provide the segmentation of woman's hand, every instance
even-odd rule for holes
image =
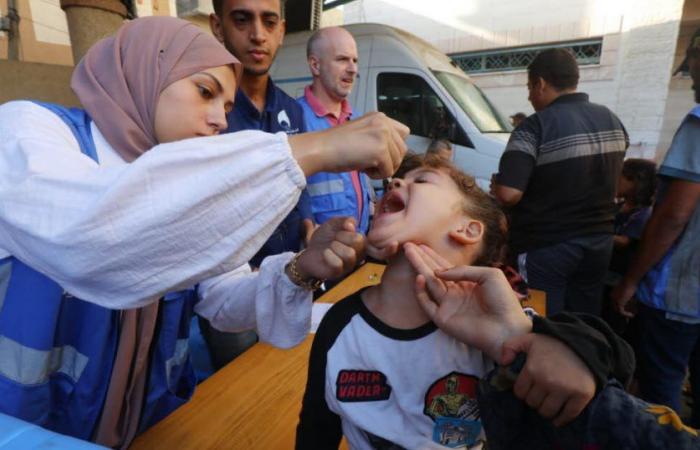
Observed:
[[[397,170],[407,150],[405,140],[410,131],[407,127],[381,113],[373,112],[356,119],[326,130],[289,136],[289,142],[293,154],[306,176],[319,172],[345,172],[355,170],[365,171],[371,178],[382,178],[390,176]]]
[[[480,349],[499,364],[510,364],[519,352],[527,353],[527,360],[514,385],[514,394],[556,425],[562,425],[576,418],[595,395],[595,381],[589,369],[579,357],[563,343],[548,336],[530,333],[532,323],[525,315],[503,273],[498,269],[482,267],[460,266],[444,271],[450,264],[428,247],[405,244],[406,256],[418,272],[416,287],[418,299],[426,312],[441,329],[462,342]]]
[[[523,311],[514,293],[502,272],[498,269],[485,267],[461,266],[448,269],[451,265],[427,246],[410,244],[405,244],[404,249],[408,259],[418,273],[416,281],[416,294],[419,302],[432,321],[446,333],[467,344],[483,351],[497,363],[501,360],[503,343],[511,337],[528,333],[532,327],[532,323]]]
[[[318,279],[322,280],[342,278],[353,270],[358,262],[363,260],[365,248],[365,237],[356,231],[356,225],[354,219],[346,217],[334,217],[318,227],[313,233],[304,252],[298,259],[297,268],[300,276],[305,279]]]

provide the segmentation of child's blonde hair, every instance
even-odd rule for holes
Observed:
[[[466,174],[450,162],[433,154],[418,155],[414,153],[408,153],[394,177],[402,178],[410,171],[420,168],[428,168],[435,169],[445,172],[451,178],[465,198],[463,212],[472,218],[481,221],[484,225],[484,233],[482,243],[482,249],[480,253],[472,264],[483,266],[496,266],[502,263],[506,254],[506,248],[508,227],[506,218],[502,210],[495,200],[481,189],[476,183],[473,177]]]

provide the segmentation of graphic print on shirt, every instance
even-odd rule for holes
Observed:
[[[291,127],[291,122],[285,110],[284,109],[279,112],[277,116],[277,120],[280,126],[287,132],[289,132]]]
[[[481,425],[476,397],[478,378],[474,376],[453,371],[434,382],[428,389],[425,396],[424,414],[430,417],[435,423],[433,430],[433,441],[448,447],[454,448],[467,446],[471,447],[478,443],[481,432]]]
[[[336,381],[336,397],[340,402],[346,402],[384,401],[389,398],[391,391],[391,387],[387,382],[387,376],[378,371],[368,370],[341,370],[338,374]]]

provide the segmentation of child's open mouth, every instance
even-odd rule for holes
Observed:
[[[390,214],[402,211],[404,210],[406,206],[404,200],[401,196],[398,191],[390,191],[382,198],[380,210],[380,214]]]

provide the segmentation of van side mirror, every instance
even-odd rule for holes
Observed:
[[[449,123],[447,131],[447,139],[454,144],[463,146],[471,148],[475,148],[473,144],[469,138],[456,121],[453,118]]]

